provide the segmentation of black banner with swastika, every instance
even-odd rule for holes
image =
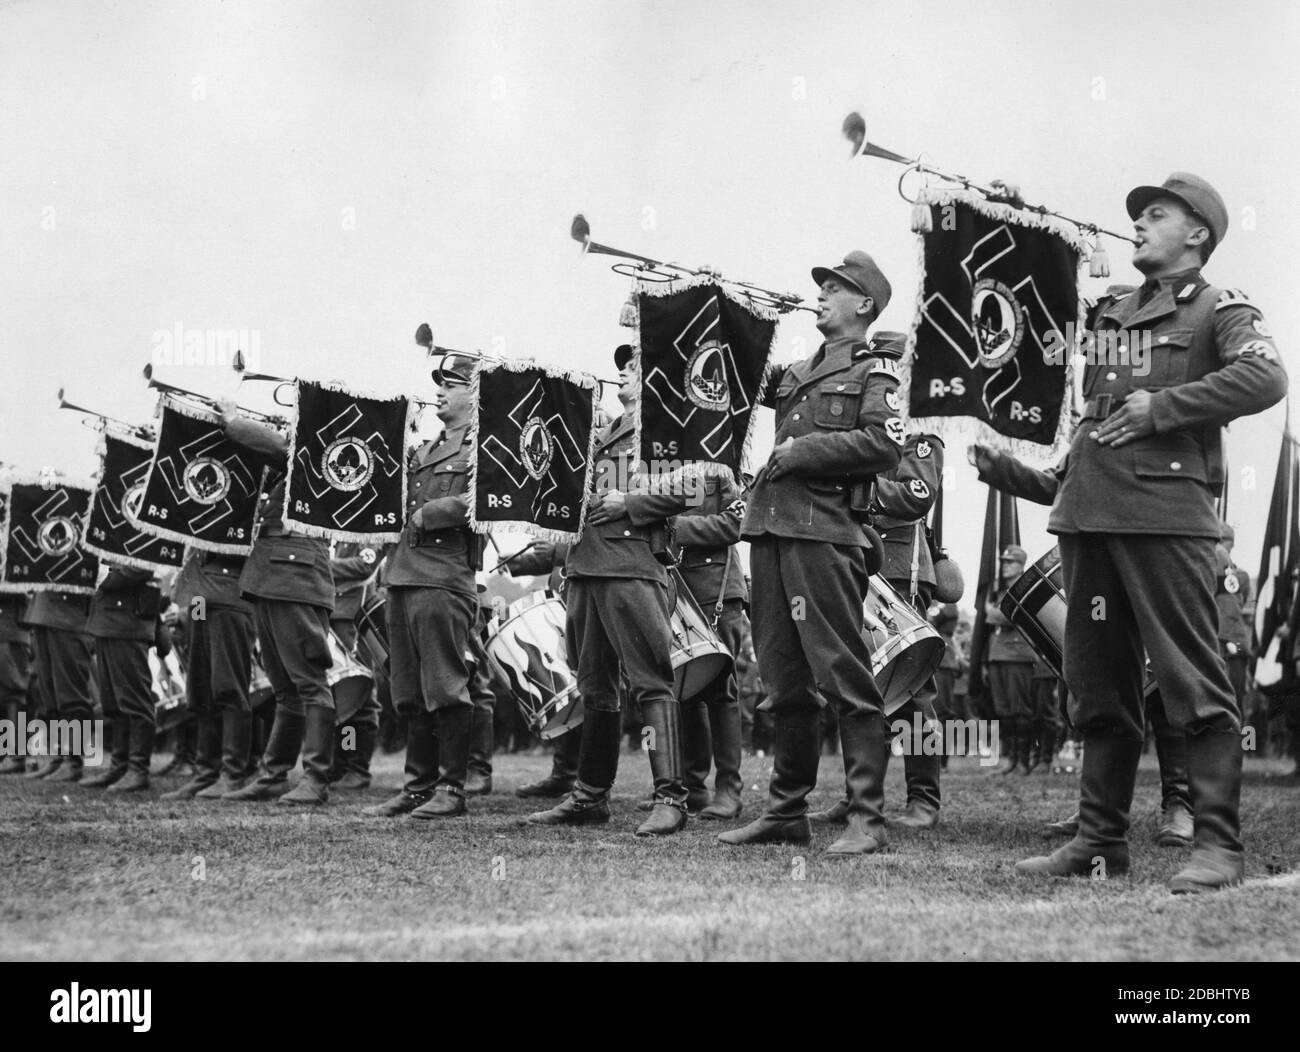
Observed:
[[[105,429],[100,474],[93,496],[88,524],[82,546],[94,554],[117,563],[148,570],[180,566],[183,558],[183,542],[158,537],[140,530],[135,517],[144,494],[146,481],[152,460],[153,443],[112,429]]]
[[[1051,446],[1063,441],[1068,424],[1070,363],[1079,329],[1078,263],[1085,246],[1077,231],[1067,224],[960,191],[925,191],[921,201],[930,203],[933,230],[922,234],[922,286],[904,363],[905,412],[921,428],[942,431],[942,418],[970,417],[984,424],[990,433],[982,436],[1005,448],[1009,440]]]
[[[484,364],[475,371],[471,387],[471,525],[476,531],[515,530],[558,543],[575,541],[580,533],[589,497],[597,381],[585,374],[554,370],[530,361]]]
[[[53,473],[35,477],[10,477],[0,481],[0,592],[17,593],[54,590],[75,594],[93,594],[99,569],[99,560],[80,545],[91,498],[91,486],[72,483]]]
[[[644,285],[638,289],[639,342],[641,367],[641,396],[637,414],[639,456],[652,475],[670,475],[682,469],[727,474],[739,479],[753,421],[753,409],[775,337],[776,313],[736,297],[712,280],[664,291]]]
[[[226,438],[220,417],[207,409],[165,394],[161,400],[161,423],[144,489],[133,515],[142,532],[208,551],[237,556],[251,553],[254,523],[265,470],[245,449]]]
[[[405,450],[410,403],[405,397],[383,398],[359,395],[333,384],[297,380],[297,417],[291,438],[284,521],[287,528],[311,536],[366,544],[382,544],[399,540],[405,516],[406,459]]]

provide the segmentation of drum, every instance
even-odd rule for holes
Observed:
[[[249,694],[250,708],[255,711],[274,699],[274,692],[268,676],[261,663],[260,654],[260,645],[255,645],[252,661]]]
[[[884,713],[889,715],[902,706],[931,676],[943,657],[945,642],[939,633],[917,609],[902,596],[880,575],[869,577],[868,595],[864,605],[864,635],[871,650],[873,676],[884,699]]]
[[[1057,677],[1063,679],[1063,648],[1066,619],[1066,595],[1064,589],[1059,546],[1055,546],[1040,558],[1013,583],[999,602],[1001,611]],[[1148,696],[1157,688],[1148,666],[1143,694]]]
[[[502,670],[532,732],[544,740],[552,739],[581,724],[584,713],[581,699],[577,692],[576,677],[568,661],[565,637],[565,605],[559,598],[541,591],[518,599],[508,606],[504,617],[490,622],[485,648],[489,656]]]
[[[674,692],[679,701],[689,700],[732,667],[735,661],[729,650],[713,628],[676,568],[671,567],[669,574],[675,594],[674,608],[671,612],[671,660],[675,675]]]
[[[354,618],[358,631],[358,644],[365,647],[371,658],[370,667],[376,670],[387,671],[390,654],[386,613],[386,595],[375,595],[364,602]]]
[[[368,698],[373,686],[373,673],[345,645],[342,639],[331,629],[327,635],[332,664],[327,673],[327,682],[333,691],[337,723],[343,724],[358,713]]]
[[[147,653],[151,674],[151,685],[155,700],[155,722],[157,730],[161,732],[175,728],[183,722],[187,714],[185,673],[182,669],[175,649],[171,650],[165,658],[160,659],[152,646]]]

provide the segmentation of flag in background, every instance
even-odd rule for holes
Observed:
[[[968,695],[973,702],[986,692],[983,664],[988,642],[985,605],[999,590],[999,556],[1006,545],[1020,545],[1020,536],[1016,498],[989,488],[975,599],[975,617],[972,628],[969,658],[969,680]]]

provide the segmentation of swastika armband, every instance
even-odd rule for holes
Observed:
[[[1215,311],[1235,306],[1245,306],[1259,312],[1258,307],[1251,301],[1247,294],[1238,289],[1227,289],[1222,292],[1215,306]]]

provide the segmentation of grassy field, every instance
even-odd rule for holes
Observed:
[[[637,840],[634,802],[649,786],[645,759],[624,754],[612,823],[588,830],[542,830],[521,821],[537,805],[513,797],[514,787],[545,772],[545,757],[499,756],[494,795],[476,800],[467,819],[438,822],[366,819],[359,811],[400,784],[400,756],[378,758],[375,787],[309,814],[273,805],[171,804],[156,797],[175,783],[159,779],[147,798],[124,801],[89,789],[0,778],[0,840],[4,854],[0,916],[0,957],[10,960],[577,959],[786,959],[1275,960],[1300,958],[1300,789],[1275,760],[1249,763],[1244,807],[1249,853],[1247,885],[1212,897],[1172,898],[1163,885],[1187,854],[1153,846],[1159,794],[1152,756],[1144,759],[1134,813],[1132,878],[1105,881],[1024,882],[1012,873],[1013,861],[1042,849],[1039,825],[1072,809],[1077,783],[1070,776],[988,777],[974,761],[955,760],[945,779],[944,820],[935,832],[894,832],[889,854],[843,862],[820,853],[835,834],[822,829],[808,848],[730,849],[716,842],[717,825],[692,821],[684,833],[664,840]],[[771,761],[753,757],[745,763],[747,816],[761,808]],[[843,784],[838,758],[826,757],[814,804],[825,805]],[[888,787],[891,809],[903,803],[901,760],[892,762]]]

